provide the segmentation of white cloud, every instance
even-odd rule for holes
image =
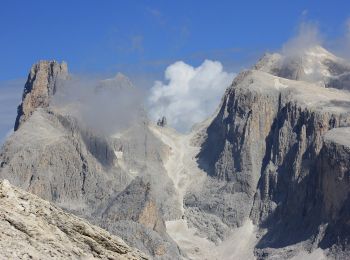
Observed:
[[[150,112],[151,117],[155,120],[163,116],[167,116],[167,122],[173,127],[180,131],[188,131],[194,124],[204,120],[215,111],[225,90],[230,84],[234,77],[233,73],[225,72],[221,63],[217,61],[205,60],[201,65],[195,68],[181,61],[176,62],[168,67],[165,72],[165,78],[166,82],[156,81],[151,89],[151,93],[149,98]]]

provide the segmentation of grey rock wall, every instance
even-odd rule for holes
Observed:
[[[32,66],[25,85],[22,97],[22,101],[17,110],[17,115],[14,127],[15,132],[19,128],[22,123],[27,120],[36,109],[40,107],[48,107],[52,96],[56,93],[56,91],[59,86],[61,80],[66,80],[68,77],[68,70],[67,65],[64,61],[60,64],[55,61],[40,61]]]
[[[308,250],[320,246],[320,239],[323,235],[324,220],[320,212],[327,208],[322,198],[334,197],[332,190],[320,188],[320,185],[333,185],[329,180],[319,179],[322,172],[319,167],[324,135],[331,129],[350,125],[350,113],[348,105],[350,98],[349,93],[319,87],[315,85],[278,78],[264,72],[251,70],[240,74],[225,94],[217,114],[208,127],[197,159],[200,166],[211,176],[200,192],[193,192],[187,195],[185,203],[188,208],[202,211],[206,214],[218,216],[228,226],[240,226],[247,217],[266,231],[260,238],[257,248],[280,248],[315,239],[307,245]],[[346,194],[344,198],[338,201],[342,207],[346,204]],[[333,156],[339,161],[342,157],[333,152]],[[347,166],[343,166],[343,171],[347,171]],[[337,210],[332,208],[334,215]]]

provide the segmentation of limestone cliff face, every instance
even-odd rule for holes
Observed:
[[[232,86],[226,91],[218,114],[207,129],[207,137],[198,156],[200,164],[210,175],[218,177],[221,180],[230,181],[235,183],[235,191],[240,192],[246,192],[253,196],[260,174],[263,153],[266,148],[266,144],[265,140],[269,133],[279,107],[279,97],[278,93],[264,93],[258,90],[241,87],[238,86],[248,84],[252,80],[251,72],[242,72],[235,80]],[[253,173],[248,176],[246,172]]]
[[[66,67],[55,62],[41,62],[33,66],[25,88],[22,106],[24,113],[18,117],[19,127],[0,149],[0,179],[7,179],[13,184],[37,195],[46,200],[53,202],[64,209],[77,215],[88,219],[97,225],[107,228],[113,233],[127,239],[128,243],[141,249],[148,254],[157,255],[160,260],[169,257],[173,259],[180,258],[180,253],[175,243],[165,233],[164,219],[172,215],[178,209],[171,202],[176,201],[170,179],[163,172],[162,152],[165,146],[151,134],[145,122],[141,122],[139,127],[135,127],[124,134],[120,133],[115,137],[108,136],[88,127],[70,111],[71,107],[65,104],[61,106],[50,103],[62,76],[66,74]],[[134,192],[143,191],[138,194],[139,204],[132,200],[114,200],[122,197],[124,189],[130,186],[134,178],[139,175],[156,191],[155,196],[147,195],[144,182],[133,182]],[[113,214],[101,215],[108,209],[118,208],[118,202],[136,214],[130,214],[117,210]],[[116,87],[116,95],[119,87],[124,85],[125,77],[119,77],[108,83],[111,88],[119,79],[123,81]],[[164,196],[158,196],[161,191]],[[109,223],[108,228],[104,223]],[[99,91],[105,91],[102,87]]]
[[[137,176],[123,191],[109,201],[108,206],[102,213],[102,227],[111,232],[122,236],[128,243],[132,241],[141,241],[143,242],[131,243],[136,247],[149,253],[157,259],[180,259],[178,248],[174,245],[166,232],[166,228],[164,220],[155,199],[156,195],[152,189],[151,183]],[[140,236],[143,232],[147,233],[149,237],[144,235]],[[137,239],[133,238],[135,237],[140,237]]]
[[[321,172],[318,168],[320,153],[324,144],[323,137],[330,129],[350,125],[349,93],[333,89],[322,88],[317,85],[277,77],[262,71],[251,70],[240,74],[225,94],[219,111],[205,131],[205,136],[198,158],[199,165],[211,175],[214,183],[216,178],[222,183],[219,189],[209,185],[205,186],[206,191],[187,197],[186,206],[198,208],[205,212],[221,217],[226,224],[235,225],[248,217],[263,228],[267,228],[267,232],[260,240],[258,248],[287,246],[310,238],[317,233],[322,221],[320,210],[327,209],[338,217],[337,208],[345,205],[344,199],[338,200],[340,205],[335,204],[331,206],[322,203],[321,195],[326,199],[333,196],[327,185],[333,185],[329,180],[318,180]],[[208,204],[211,199],[206,193],[213,194],[214,190],[225,194],[220,202]],[[231,222],[225,215],[231,215]],[[220,208],[227,208],[223,212]]]
[[[243,225],[249,219],[259,227],[255,255],[260,259],[279,259],[293,256],[293,250],[305,249],[311,251],[317,247],[326,248],[338,258],[346,255],[347,241],[350,237],[350,197],[350,147],[350,92],[339,90],[348,87],[346,79],[350,69],[345,63],[322,49],[317,49],[300,62],[296,59],[285,59],[280,55],[265,56],[253,69],[239,74],[226,92],[216,114],[193,133],[193,143],[200,146],[197,158],[198,166],[208,174],[200,182],[191,184],[184,195],[184,216],[181,212],[173,182],[165,172],[164,164],[169,150],[148,127],[147,119],[130,128],[111,136],[104,136],[80,124],[74,116],[64,113],[67,107],[58,109],[49,105],[51,97],[57,88],[61,74],[66,75],[63,65],[40,65],[34,66],[27,82],[19,117],[17,131],[7,140],[0,153],[0,177],[9,179],[13,183],[87,219],[121,237],[129,244],[151,255],[156,259],[182,259],[182,253],[166,232],[165,221],[182,217],[191,225],[197,228],[200,234],[215,242],[225,240],[232,228]],[[113,84],[119,80],[125,85],[129,82],[123,75],[103,82],[95,91],[102,91],[111,87],[117,91],[121,86]],[[316,69],[321,69],[320,76]]]
[[[68,75],[68,71],[67,64],[63,61],[60,65],[57,61],[40,61],[32,66],[24,89],[22,99],[22,103],[18,107],[17,116],[14,127],[15,132],[25,120],[26,121],[37,108],[42,107],[46,107],[49,105],[51,97],[54,95],[59,84],[59,80],[63,80],[67,79]]]
[[[323,223],[329,224],[325,227],[324,234],[320,243],[322,247],[326,248],[333,245],[333,250],[340,246],[350,251],[347,241],[349,239],[350,229],[350,128],[336,128],[326,133],[324,140],[324,145],[321,151],[318,161],[318,167],[319,177],[318,182],[319,194],[322,200],[321,214]]]
[[[148,181],[147,183],[141,178],[138,177],[134,180],[133,180],[129,186],[115,198],[112,199],[114,203],[110,203],[108,208],[102,214],[103,218],[109,221],[132,220],[141,224],[159,233],[165,233],[166,231],[165,224],[160,213],[157,205],[153,197],[151,189],[151,185]]]
[[[111,259],[148,259],[148,257],[135,249],[131,248],[122,240],[118,237],[112,235],[106,231],[90,224],[86,221],[73,215],[66,213],[59,208],[36,196],[25,192],[10,185],[7,180],[2,180],[0,184],[0,258],[5,259]]]
[[[24,124],[8,139],[0,153],[1,162],[0,173],[1,178],[9,179],[13,184],[32,192],[45,199],[54,202],[64,208],[78,212],[92,212],[96,209],[95,200],[106,201],[113,192],[118,192],[128,183],[129,179],[121,170],[113,166],[114,157],[110,157],[108,143],[101,137],[80,128],[78,123],[72,118],[61,116],[42,108],[38,108]],[[102,154],[96,155],[96,150],[103,150]],[[114,172],[109,177],[106,172]]]

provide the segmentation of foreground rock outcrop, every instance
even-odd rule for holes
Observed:
[[[135,249],[128,246],[124,241],[102,229],[92,225],[86,221],[65,212],[59,208],[45,201],[34,195],[25,192],[12,186],[7,180],[2,180],[0,183],[0,257],[2,259],[131,259],[148,259],[148,257]]]

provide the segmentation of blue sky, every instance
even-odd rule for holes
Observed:
[[[144,73],[160,73],[171,63],[177,60],[182,60],[196,66],[206,58],[220,60],[227,67],[239,68],[256,59],[262,52],[279,48],[294,32],[297,25],[305,15],[307,19],[318,21],[322,30],[329,37],[342,33],[344,22],[350,14],[350,1],[276,1],[272,0],[260,1],[181,1],[160,1],[74,0],[47,1],[39,0],[30,1],[22,0],[2,0],[0,11],[0,80],[14,79],[26,76],[31,64],[40,59],[67,60],[71,71],[82,73],[113,73],[118,70],[131,74]]]
[[[296,33],[299,24],[305,20],[316,24],[330,46],[346,33],[346,22],[350,16],[350,1],[325,1],[321,0],[297,1],[278,0],[252,1],[190,1],[168,1],[66,0],[55,1],[33,0],[2,0],[0,11],[0,140],[12,127],[25,79],[32,64],[41,59],[54,59],[68,62],[70,72],[81,74],[115,75],[119,70],[129,76],[138,86],[150,88],[155,80],[162,80],[166,68],[177,61],[183,61],[195,68],[201,65],[205,59],[220,61],[228,73],[234,73],[254,63],[264,52],[277,50]]]

